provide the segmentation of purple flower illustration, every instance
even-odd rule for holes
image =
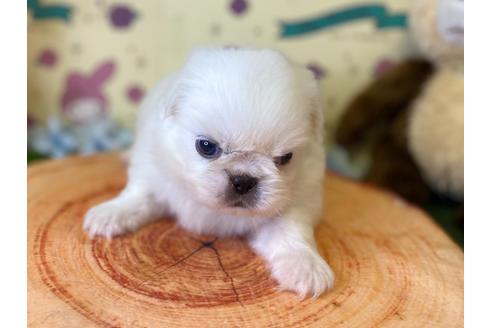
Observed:
[[[51,49],[44,49],[40,54],[38,58],[38,63],[48,68],[51,68],[55,66],[58,58],[56,52]]]
[[[126,95],[129,100],[134,103],[139,103],[143,97],[144,95],[144,91],[140,86],[136,85],[132,85],[128,87]]]
[[[238,16],[245,14],[248,9],[249,5],[247,0],[232,0],[230,4],[230,9],[232,12],[234,14]]]
[[[109,18],[114,28],[120,29],[129,28],[136,17],[136,12],[129,7],[125,5],[115,5],[110,8]]]

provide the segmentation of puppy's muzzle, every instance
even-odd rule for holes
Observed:
[[[258,183],[258,179],[254,177],[247,175],[232,175],[234,176],[230,176],[230,181],[234,191],[238,194],[240,195],[244,195],[250,192]]]

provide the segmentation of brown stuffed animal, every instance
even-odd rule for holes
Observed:
[[[336,134],[336,143],[348,149],[355,149],[364,143],[371,149],[371,163],[365,177],[365,180],[392,190],[413,202],[424,203],[429,199],[430,191],[408,149],[407,142],[407,123],[410,110],[410,105],[416,97],[420,95],[425,83],[431,76],[433,72],[433,65],[427,61],[417,60],[408,60],[401,63],[384,74],[370,85],[351,102],[341,118]]]
[[[341,118],[335,137],[338,144],[352,151],[362,144],[371,149],[371,163],[364,179],[392,190],[414,203],[423,204],[427,203],[434,192],[459,201],[463,198],[463,129],[463,47],[462,43],[463,21],[463,2],[456,0],[417,0],[410,17],[412,30],[427,59],[414,59],[403,61],[374,81],[351,102]]]

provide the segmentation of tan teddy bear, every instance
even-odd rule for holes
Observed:
[[[425,57],[405,60],[374,81],[353,99],[342,116],[335,136],[337,143],[352,152],[362,147],[369,148],[371,160],[363,179],[392,190],[414,203],[425,204],[435,192],[458,201],[462,201],[464,188],[463,177],[464,156],[463,77],[463,1],[455,0],[416,0],[410,16],[411,30]]]
[[[434,1],[424,0],[418,0],[411,14],[411,28],[421,49],[436,67],[435,72],[426,85],[422,93],[413,103],[408,123],[408,144],[410,151],[426,179],[436,190],[457,200],[463,199],[464,189],[464,77],[463,73],[464,51],[463,43],[464,29],[463,15],[464,3],[458,0],[441,0],[436,8]]]

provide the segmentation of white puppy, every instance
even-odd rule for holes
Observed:
[[[116,198],[92,208],[86,215],[84,226],[91,237],[98,235],[109,237],[136,230],[141,226],[165,215],[175,216],[179,224],[190,231],[223,236],[248,235],[250,244],[267,262],[281,289],[294,291],[302,296],[318,296],[333,285],[334,277],[330,268],[317,251],[313,231],[322,209],[325,154],[322,139],[323,122],[317,85],[311,73],[273,50],[202,49],[194,52],[181,71],[159,83],[143,102],[138,121],[136,139],[130,159],[127,186]]]

